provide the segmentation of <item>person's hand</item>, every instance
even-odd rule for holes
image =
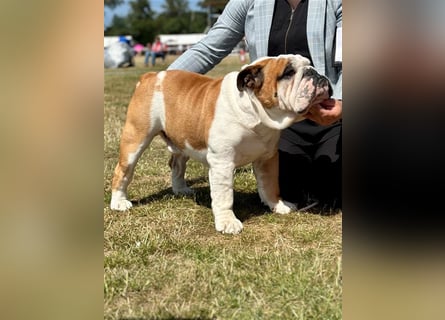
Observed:
[[[321,125],[329,125],[341,119],[342,117],[342,100],[338,100],[330,98],[325,100],[319,104],[312,106],[308,112],[305,117]]]

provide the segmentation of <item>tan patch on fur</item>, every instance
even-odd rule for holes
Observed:
[[[215,79],[205,76],[193,73],[172,70],[168,72],[162,84],[162,88],[164,96],[166,124],[165,132],[167,136],[174,144],[180,148],[184,148],[187,143],[196,150],[201,150],[207,148],[208,142],[209,131],[214,118],[216,103],[221,90],[221,85],[223,78]]]
[[[254,93],[260,101],[264,107],[269,108],[274,107],[278,105],[278,99],[276,95],[278,89],[277,86],[278,79],[282,74],[286,67],[289,62],[288,58],[281,58],[277,59],[274,58],[270,59],[266,59],[259,61],[258,65],[262,67],[262,71],[264,75],[264,80],[263,85],[259,88],[255,89]]]

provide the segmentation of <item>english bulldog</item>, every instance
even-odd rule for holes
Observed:
[[[284,214],[296,209],[294,204],[282,200],[279,195],[278,176],[278,143],[281,130],[304,118],[311,106],[319,103],[332,95],[332,88],[328,79],[315,71],[309,60],[299,55],[281,55],[277,57],[261,58],[241,68],[240,72],[232,72],[218,79],[194,73],[176,70],[147,73],[141,76],[128,107],[125,125],[121,136],[119,161],[115,169],[112,185],[111,209],[123,211],[133,207],[127,196],[127,189],[139,158],[155,136],[159,135],[166,142],[168,149],[172,154],[169,163],[171,169],[172,189],[175,194],[188,194],[194,192],[187,185],[184,178],[187,161],[192,158],[209,166],[209,178],[212,208],[216,231],[233,235],[241,232],[243,226],[232,210],[233,200],[233,177],[235,168],[252,163],[260,200],[274,212]]]

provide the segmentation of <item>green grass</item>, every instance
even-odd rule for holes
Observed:
[[[109,207],[112,172],[117,161],[120,132],[124,122],[127,105],[140,75],[150,69],[143,67],[142,57],[138,57],[135,68],[112,70],[105,70],[104,107],[104,319],[341,319],[341,298],[342,292],[341,269],[341,213],[327,216],[307,213],[273,214],[261,204],[256,191],[256,183],[250,166],[238,169],[235,176],[235,196],[234,211],[244,224],[243,232],[236,236],[218,234],[214,228],[207,172],[207,168],[193,160],[189,161],[186,178],[197,194],[190,197],[173,196],[170,185],[169,155],[162,140],[156,138],[139,162],[129,192],[129,198],[137,204],[128,212],[112,212]],[[211,72],[210,76],[218,76],[241,67],[237,57],[229,57]],[[156,70],[164,69],[167,64],[156,66]]]

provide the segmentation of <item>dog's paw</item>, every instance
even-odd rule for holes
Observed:
[[[297,209],[296,205],[290,202],[279,200],[275,207],[271,210],[273,210],[273,212],[280,214],[287,214],[291,212],[291,211],[295,211]]]
[[[173,189],[173,193],[176,195],[193,195],[195,192],[192,188],[188,187],[184,187],[182,188],[175,188]]]
[[[232,218],[220,219],[217,221],[215,221],[215,227],[217,231],[222,233],[225,234],[237,234],[241,232],[243,228],[243,225],[240,220],[239,220],[235,217]]]
[[[125,199],[120,199],[116,200],[112,200],[110,204],[110,208],[113,210],[121,211],[125,211],[131,208],[132,207],[132,203],[129,201]]]

